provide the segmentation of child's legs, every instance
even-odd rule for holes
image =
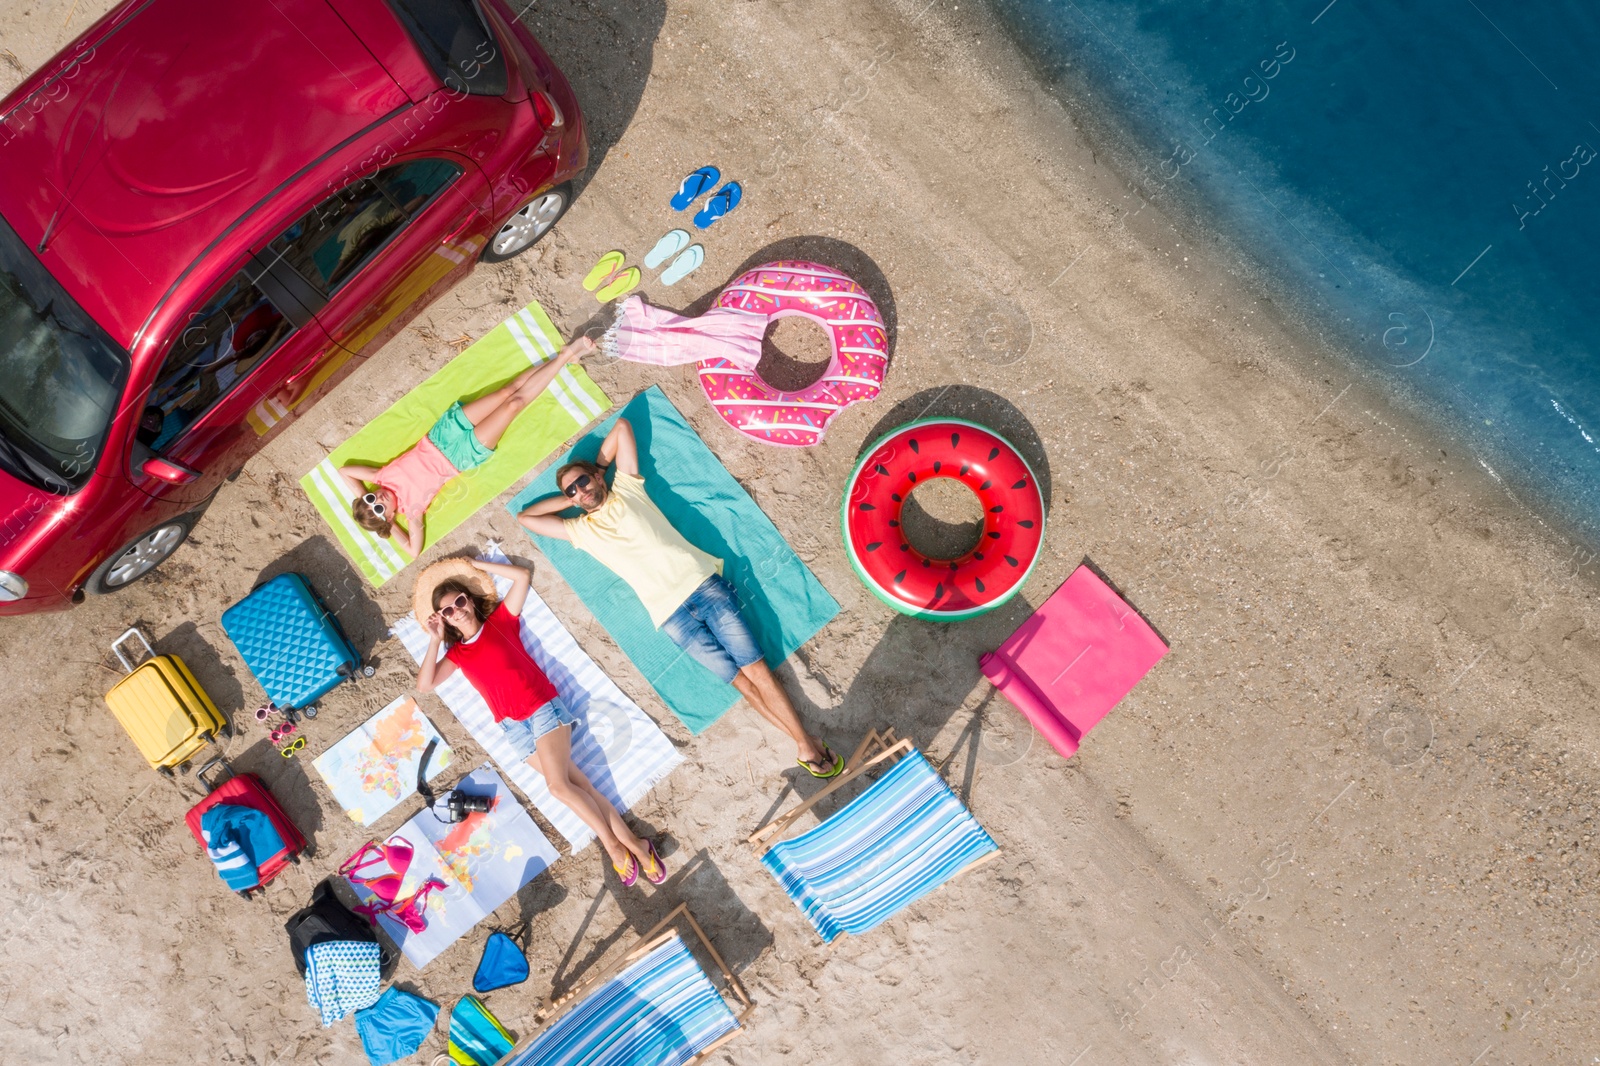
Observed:
[[[481,420],[474,420],[473,434],[484,447],[491,450],[495,449],[503,435],[516,417],[525,408],[527,401],[523,399],[521,393],[513,391]]]
[[[568,358],[558,356],[523,372],[506,387],[482,399],[500,397],[496,405],[483,411],[481,419],[465,406],[462,408],[474,425],[474,433],[484,446],[492,450],[515,418],[542,393],[567,364]],[[474,401],[474,408],[483,401]]]
[[[517,390],[538,367],[530,367],[507,384],[477,399],[462,403],[462,409],[468,420],[476,427]]]

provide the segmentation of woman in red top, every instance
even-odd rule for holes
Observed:
[[[609,800],[598,791],[571,758],[571,729],[577,720],[565,707],[552,683],[522,645],[519,618],[531,581],[531,572],[520,567],[477,560],[446,560],[425,570],[418,580],[419,604],[430,601],[434,611],[422,619],[431,641],[417,680],[420,692],[430,692],[459,669],[480,695],[517,753],[542,774],[552,795],[575,812],[597,835],[626,887],[635,884],[641,872],[654,885],[666,880],[666,869],[653,844],[635,835]],[[495,606],[491,574],[509,579],[512,585],[504,600]],[[433,589],[425,602],[422,596],[431,582]],[[439,579],[441,570],[458,574]]]

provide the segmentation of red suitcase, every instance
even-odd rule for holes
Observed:
[[[246,899],[267,884],[291,862],[297,863],[307,845],[305,839],[258,776],[248,773],[230,777],[215,787],[206,797],[187,812],[185,820],[198,844],[204,849],[205,843],[201,828],[201,817],[210,808],[219,804],[230,803],[253,808],[266,814],[285,842],[285,849],[258,865],[259,887],[238,892]],[[199,771],[203,782],[204,776],[220,760],[215,760]]]

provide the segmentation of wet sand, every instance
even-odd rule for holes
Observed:
[[[364,1061],[350,1022],[320,1030],[293,969],[281,924],[363,839],[304,759],[280,760],[254,722],[229,748],[237,769],[263,774],[317,849],[251,904],[226,893],[181,821],[194,796],[149,772],[100,699],[117,677],[106,645],[134,622],[186,659],[224,710],[254,707],[259,693],[216,621],[265,572],[308,572],[379,667],[375,678],[332,694],[310,733],[314,755],[408,687],[414,668],[385,627],[408,608],[410,581],[367,590],[296,485],[331,447],[530,297],[570,330],[595,311],[580,277],[610,247],[639,258],[679,217],[664,204],[682,174],[711,161],[746,185],[745,204],[706,235],[707,264],[675,289],[643,288],[663,305],[700,307],[743,266],[796,255],[856,272],[892,317],[895,354],[884,396],[843,413],[818,449],[776,450],[739,438],[709,408],[692,373],[602,363],[592,372],[617,401],[657,380],[841,603],[842,613],[780,672],[807,718],[842,746],[887,723],[928,750],[1004,850],[1000,857],[863,937],[825,947],[741,842],[779,804],[816,789],[747,707],[691,739],[497,502],[456,531],[433,554],[469,551],[491,536],[536,566],[535,585],[597,661],[664,727],[688,760],[635,811],[643,827],[670,834],[675,878],[659,891],[620,891],[594,848],[563,860],[494,916],[498,924],[530,923],[533,979],[487,1000],[514,1033],[528,1033],[537,1003],[684,899],[759,1002],[748,1032],[713,1058],[736,1063],[1572,1063],[1598,1056],[1594,823],[1600,642],[1593,557],[1548,529],[1456,445],[1404,419],[1328,349],[1289,328],[1206,238],[1146,207],[971,3],[657,3],[537,4],[524,18],[572,80],[592,127],[594,166],[568,218],[531,254],[477,272],[245,467],[176,556],[148,581],[65,614],[0,622],[0,670],[14,709],[0,846],[6,1060],[20,1062],[327,1064]],[[942,627],[893,615],[853,577],[835,526],[840,489],[861,447],[900,422],[932,413],[975,418],[1014,438],[1049,481],[1049,550],[1020,599],[981,620]],[[1066,762],[982,681],[975,664],[1085,559],[1100,568],[1171,644],[1171,653]],[[3,0],[0,45],[33,70],[103,8]],[[398,982],[447,1006],[468,989],[482,931]],[[927,536],[959,540],[971,506],[957,495],[925,500]],[[471,768],[482,754],[435,699],[423,706]],[[780,337],[794,364],[815,358],[814,337]],[[415,809],[413,800],[372,828],[391,832]],[[0,90],[21,79],[0,53]],[[442,1051],[442,1026],[418,1061]]]

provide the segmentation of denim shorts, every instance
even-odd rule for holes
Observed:
[[[731,682],[742,668],[763,659],[763,653],[741,611],[737,592],[725,578],[714,574],[706,579],[662,625],[661,629],[674,643],[725,683]]]
[[[499,723],[507,741],[520,759],[525,759],[536,750],[538,739],[562,726],[575,724],[577,720],[558,697],[542,705],[527,719],[504,719]]]

